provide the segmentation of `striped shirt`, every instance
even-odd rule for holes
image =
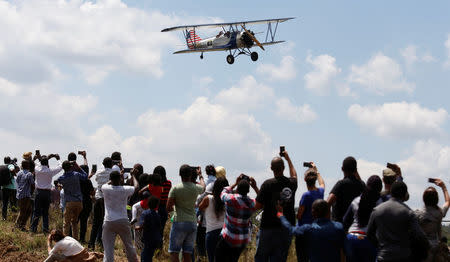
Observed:
[[[253,213],[256,211],[255,206],[255,200],[250,198],[247,196],[243,196],[239,194],[233,194],[231,188],[232,187],[225,187],[221,194],[221,198],[225,205],[225,222],[221,232],[223,238],[230,246],[235,247],[241,247],[246,245],[250,240],[251,236],[250,223],[250,219]]]
[[[166,180],[168,181],[162,183],[163,190],[162,191],[161,195],[161,199],[160,199],[162,203],[166,203],[168,199],[168,195],[171,189],[172,185],[171,181],[170,180]]]

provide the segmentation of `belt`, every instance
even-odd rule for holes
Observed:
[[[43,189],[37,188],[37,190],[44,191],[51,191],[51,189]]]

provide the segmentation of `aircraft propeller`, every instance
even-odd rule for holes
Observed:
[[[264,47],[261,44],[252,33],[250,33],[242,24],[241,26],[252,40],[263,50],[265,51]]]

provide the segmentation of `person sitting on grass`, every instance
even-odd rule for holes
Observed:
[[[61,230],[54,229],[48,236],[47,243],[49,255],[47,259],[43,262],[65,261],[63,262],[97,261],[103,257],[102,253],[92,252],[88,252],[78,241],[73,238],[69,236],[65,236]],[[53,241],[55,243],[53,247],[52,246]]]
[[[150,196],[148,199],[148,208],[142,214],[140,218],[140,225],[136,227],[136,230],[142,231],[142,240],[144,247],[141,253],[141,262],[149,262],[153,261],[153,256],[156,249],[161,246],[162,238],[160,229],[161,225],[160,217],[157,211],[158,210],[159,200],[156,196]]]

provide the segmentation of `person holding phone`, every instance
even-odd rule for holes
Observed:
[[[284,209],[286,217],[291,224],[295,226],[295,212],[294,208],[295,202],[295,194],[298,184],[297,177],[297,173],[288,153],[283,146],[280,149],[280,157],[273,158],[271,162],[271,169],[273,173],[273,177],[264,181],[256,198],[256,209],[263,209],[257,250],[255,256],[255,262],[268,261],[269,258],[278,261],[286,261],[292,237],[287,230],[282,225],[276,214],[277,214],[276,205],[280,202]],[[285,165],[282,156],[288,162],[290,177],[284,176]]]
[[[381,192],[381,198],[383,202],[385,202],[391,198],[391,194],[390,193],[392,184],[396,181],[403,181],[403,179],[401,169],[397,164],[387,163],[387,168],[383,170],[382,175],[383,173],[383,181],[385,189],[385,190]]]
[[[431,247],[428,254],[427,262],[435,261],[435,258],[438,254],[439,244],[442,234],[442,220],[445,216],[450,206],[450,197],[445,184],[441,179],[435,178],[430,178],[428,181],[440,187],[444,195],[444,203],[441,208],[438,206],[439,198],[438,193],[435,188],[430,186],[424,191],[423,196],[424,207],[415,211],[417,217],[420,225],[426,236]]]
[[[309,167],[306,171],[304,175],[304,180],[306,184],[308,191],[303,194],[300,201],[298,210],[297,215],[298,222],[298,226],[301,226],[305,224],[310,224],[313,222],[312,211],[312,204],[315,200],[324,198],[325,183],[316,166],[314,162],[305,162],[304,165],[305,167]],[[296,238],[296,243],[297,261],[308,261],[307,251],[306,244],[301,236]],[[318,181],[318,187],[316,187],[316,181]]]
[[[51,199],[52,179],[58,174],[62,171],[62,164],[60,158],[58,154],[42,155],[41,157],[39,150],[36,150],[38,160],[35,169],[35,186],[37,190],[35,199],[34,208],[34,213],[32,222],[31,226],[31,230],[33,233],[37,233],[37,228],[41,215],[43,221],[42,223],[43,233],[49,233],[49,210]],[[54,157],[57,161],[56,167],[49,168],[49,160]]]

